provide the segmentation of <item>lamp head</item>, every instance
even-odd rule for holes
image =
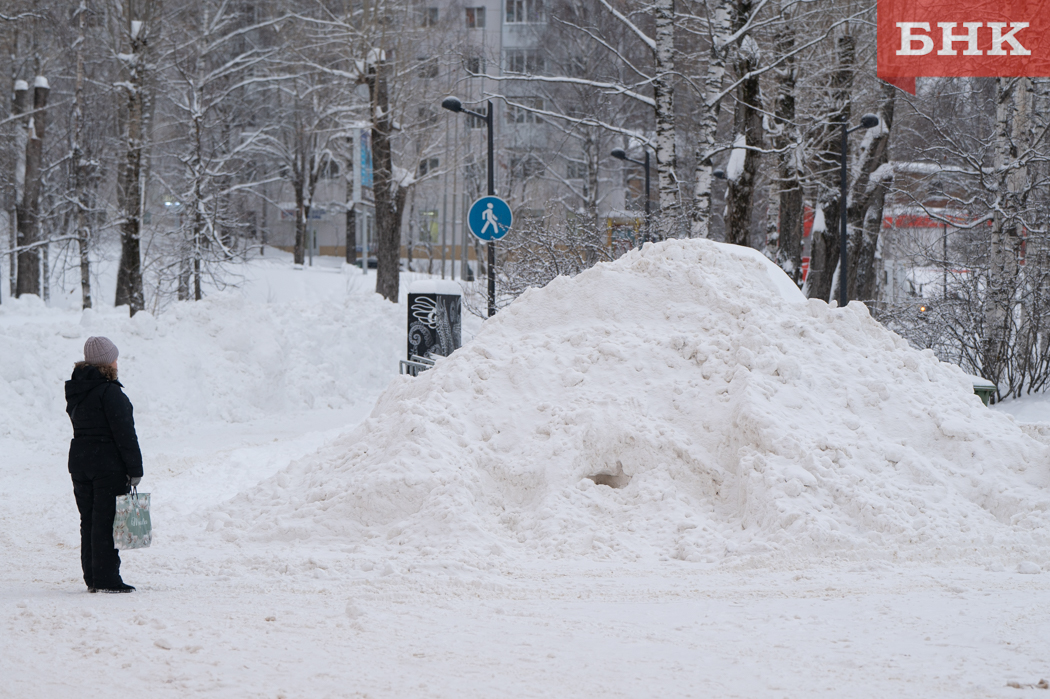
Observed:
[[[625,151],[620,148],[616,148],[611,151],[611,156],[617,159],[622,160],[626,160],[627,156]]]
[[[724,170],[717,169],[712,172],[712,174],[716,179],[725,180],[728,178]]]
[[[450,111],[458,113],[462,111],[462,104],[459,98],[451,96],[444,99],[441,104],[442,107]]]
[[[880,121],[878,116],[874,114],[869,113],[863,115],[861,118],[860,125],[866,129],[870,129],[879,125]]]

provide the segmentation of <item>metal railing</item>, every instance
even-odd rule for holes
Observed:
[[[400,360],[399,365],[399,374],[403,375],[407,374],[414,377],[423,371],[433,367],[436,363],[429,352],[425,358],[417,355],[412,355],[409,360]]]

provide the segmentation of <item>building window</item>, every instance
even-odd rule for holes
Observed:
[[[434,173],[439,169],[440,163],[439,158],[434,157],[432,158],[425,158],[420,161],[418,168],[418,173],[420,177],[426,176],[429,173]]]
[[[588,168],[586,162],[576,161],[569,161],[567,164],[567,179],[574,180],[584,180],[588,179]]]
[[[584,119],[591,115],[581,104],[575,103],[569,104],[565,112],[568,117],[576,119]]]
[[[586,60],[581,54],[574,54],[569,58],[568,65],[568,74],[573,77],[584,77],[588,75],[588,65]]]
[[[320,179],[333,180],[339,177],[340,173],[340,167],[338,162],[332,159],[328,159],[322,164],[320,171]]]
[[[468,56],[465,60],[465,67],[467,72],[474,75],[478,75],[484,73],[485,67],[484,59],[480,56]]]
[[[466,28],[471,29],[480,29],[485,28],[485,22],[486,14],[485,7],[471,7],[465,8],[466,18]]]
[[[433,27],[437,25],[439,16],[439,8],[435,7],[424,7],[421,12],[421,27]]]
[[[429,210],[420,212],[420,243],[437,243],[440,241],[439,220],[439,212],[435,210]]]
[[[506,0],[506,19],[507,23],[539,23],[545,21],[545,17],[544,4],[543,0]]]
[[[473,188],[476,191],[480,192],[485,183],[485,178],[487,174],[487,167],[481,163],[475,161],[467,162],[464,168],[464,176],[468,186]]]
[[[439,71],[439,66],[436,58],[426,57],[418,57],[419,65],[419,73],[421,78],[426,79],[432,79],[438,77]]]
[[[438,119],[437,111],[431,107],[425,106],[420,106],[417,111],[419,124],[426,126],[432,126],[437,123]]]
[[[508,104],[507,115],[507,120],[511,123],[526,124],[537,123],[538,117],[534,110],[543,110],[543,99],[536,97],[514,97],[513,100],[516,104]]]
[[[505,54],[506,71],[510,73],[527,74],[542,74],[545,66],[544,56],[539,50],[531,49],[508,49]]]
[[[512,157],[510,163],[512,175],[515,179],[522,180],[541,175],[545,169],[544,163],[537,157],[531,154],[529,155]]]

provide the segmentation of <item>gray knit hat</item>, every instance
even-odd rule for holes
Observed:
[[[119,352],[115,344],[106,337],[89,337],[85,343],[84,350],[84,357],[86,362],[90,364],[102,366],[109,365],[117,360]]]

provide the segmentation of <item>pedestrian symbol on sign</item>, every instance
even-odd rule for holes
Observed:
[[[486,205],[487,209],[483,212],[482,217],[485,222],[484,226],[482,228],[481,235],[485,235],[491,225],[494,234],[498,232],[498,220],[493,212],[494,204],[490,202]]]
[[[509,230],[513,222],[513,216],[509,206],[504,200],[495,196],[487,196],[479,199],[471,205],[468,215],[468,225],[472,233],[482,241],[494,241],[503,238]]]

